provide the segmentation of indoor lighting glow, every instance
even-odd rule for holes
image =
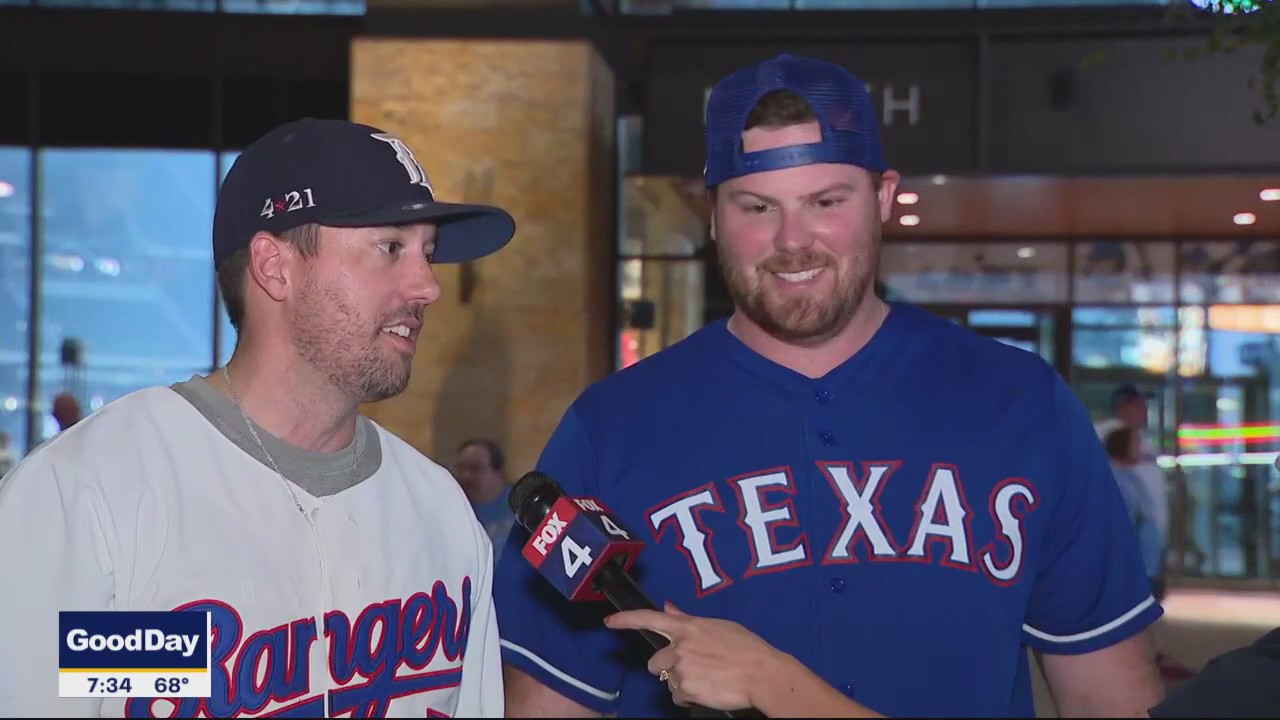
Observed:
[[[911,205],[916,204],[919,200],[918,194],[913,192],[903,192],[898,195],[898,203],[905,205]]]
[[[944,185],[947,181],[947,176],[940,174],[938,174],[933,176],[931,180],[934,185]]]
[[[4,181],[0,181],[0,198],[5,198],[12,197],[16,192],[15,188],[11,183]]]
[[[901,225],[909,227],[919,225],[920,221],[920,217],[917,215],[905,215],[900,217],[899,221]]]
[[[1280,188],[1268,188],[1261,190],[1259,196],[1262,201],[1271,202],[1280,201]]]
[[[1016,253],[1018,258],[1025,259],[1030,259],[1036,257],[1036,250],[1032,247],[1023,247],[1018,249]]]
[[[1256,217],[1253,213],[1243,212],[1234,215],[1233,222],[1238,225],[1253,225],[1256,221]]]

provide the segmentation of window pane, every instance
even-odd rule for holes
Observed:
[[[1067,282],[1066,246],[1061,244],[1001,243],[920,243],[888,240],[882,249],[881,276],[889,299],[925,304],[942,303],[1009,304],[1027,303],[1036,304],[1063,302],[1066,298]]]
[[[1178,336],[1174,320],[1176,313],[1173,307],[1116,308],[1104,307],[1078,307],[1073,309],[1072,342],[1072,385],[1078,396],[1094,418],[1100,421],[1114,416],[1110,401],[1112,392],[1121,384],[1133,383],[1154,395],[1149,403],[1148,427],[1150,440],[1160,453],[1172,454],[1175,450],[1174,429],[1176,425],[1173,369],[1178,361],[1184,369],[1197,367],[1176,346]]]
[[[795,5],[798,10],[856,10],[879,9],[947,9],[972,8],[976,0],[796,0]]]
[[[675,10],[783,10],[790,9],[795,0],[622,0],[622,13],[627,14],[644,14],[665,13]]]
[[[208,370],[213,354],[213,280],[210,242],[216,175],[215,153],[194,151],[88,149],[44,149],[40,151],[41,269],[41,336],[38,404],[42,409],[42,440],[56,433],[58,428],[46,409],[56,393],[73,392],[86,414],[132,391],[151,385],[171,383]]]
[[[0,475],[5,470],[8,456],[15,460],[25,454],[27,447],[27,416],[29,408],[27,394],[29,355],[28,335],[30,319],[31,275],[31,153],[26,147],[0,147],[0,432],[8,436],[7,444],[0,439]]]
[[[642,165],[643,149],[642,141],[643,133],[643,115],[627,115],[619,118],[617,122],[617,141],[618,173],[624,177],[640,169]]]
[[[1216,372],[1183,388],[1183,424],[1178,428],[1179,460],[1186,477],[1185,510],[1180,516],[1184,568],[1189,575],[1228,577],[1274,577],[1280,565],[1275,545],[1280,536],[1280,484],[1273,462],[1280,445],[1276,400],[1280,395],[1280,384],[1274,378],[1280,362],[1274,337],[1234,338],[1224,343],[1233,350],[1246,348],[1255,372],[1241,375],[1236,367],[1227,369],[1234,377]],[[1226,339],[1211,331],[1209,335],[1211,364],[1218,353],[1211,345]]]
[[[1036,312],[1025,310],[1006,309],[1002,310],[973,310],[968,313],[967,325],[972,328],[1035,328],[1038,320]]]
[[[1156,327],[1173,328],[1176,322],[1176,313],[1172,307],[1076,307],[1072,309],[1074,327],[1117,327],[1140,328]]]
[[[154,11],[155,10],[178,11],[198,11],[211,12],[217,9],[216,0],[160,0],[156,2],[152,0],[37,0],[36,4],[47,7],[113,9]]]
[[[364,15],[366,11],[366,0],[222,0],[222,11],[230,13],[292,14],[330,15]]]
[[[976,0],[976,5],[981,8],[1018,8],[1041,7],[1070,7],[1101,6],[1143,6],[1148,5],[1161,6],[1170,4],[1170,0]]]
[[[237,334],[229,320],[219,292],[218,299],[219,344],[217,361],[219,366],[226,365],[234,351]],[[224,180],[232,165],[239,155],[239,151],[223,152],[220,159],[220,182]],[[215,271],[215,284],[216,282],[216,269]]]
[[[697,204],[699,196],[689,183],[683,180],[663,177],[632,177],[624,179],[622,193],[623,208],[619,231],[619,253],[623,256],[694,256],[705,243],[707,236],[707,225],[702,210]]]
[[[1174,303],[1174,246],[1170,243],[1097,241],[1078,244],[1075,248],[1075,277],[1074,298],[1077,303]]]
[[[1194,304],[1241,303],[1280,303],[1280,243],[1274,241],[1242,240],[1230,242],[1212,242],[1187,244],[1182,249],[1180,294],[1182,302]]]
[[[1211,577],[1275,577],[1280,569],[1280,482],[1273,464],[1280,447],[1280,323],[1280,304],[1187,306],[1180,309],[1183,353],[1198,357],[1199,366],[1182,385],[1182,424],[1177,428],[1178,460],[1185,476],[1173,525],[1181,551],[1175,555],[1187,575]],[[1249,286],[1266,291],[1250,277],[1249,263],[1231,244],[1217,244],[1217,250],[1231,245],[1232,252],[1204,254],[1198,270],[1184,280],[1183,291],[1191,286],[1197,295],[1221,300],[1257,298]]]
[[[1175,348],[1175,332],[1171,329],[1149,328],[1089,328],[1076,326],[1073,330],[1073,353],[1075,366],[1082,368],[1127,368],[1142,372],[1163,375],[1173,367]]]
[[[704,279],[704,263],[699,260],[625,260],[619,263],[619,281],[622,318],[619,341],[619,369],[626,367],[683,339],[704,325],[705,300]]]

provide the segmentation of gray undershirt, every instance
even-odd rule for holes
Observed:
[[[315,497],[326,497],[350,488],[372,476],[381,464],[381,445],[376,429],[367,418],[359,417],[353,442],[336,452],[324,453],[297,448],[274,436],[255,423],[253,428],[285,477]],[[221,393],[200,375],[193,375],[189,381],[172,384],[171,389],[188,401],[226,437],[269,469],[276,471],[247,428],[241,412],[231,399]]]

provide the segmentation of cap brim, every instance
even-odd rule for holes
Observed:
[[[357,215],[320,219],[320,224],[336,227],[366,227],[424,222],[431,222],[437,225],[436,247],[432,262],[438,264],[466,262],[487,256],[505,247],[515,235],[515,222],[511,215],[500,208],[484,205],[431,202],[389,206]]]

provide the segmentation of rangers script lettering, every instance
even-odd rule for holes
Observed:
[[[471,579],[467,576],[460,586],[461,608],[442,582],[437,582],[430,593],[417,593],[404,600],[394,599],[366,606],[353,621],[344,612],[330,611],[324,618],[330,677],[339,688],[330,691],[330,715],[337,717],[385,717],[391,699],[455,687],[461,683],[463,659],[471,624]],[[272,704],[283,703],[269,712],[272,717],[319,717],[322,713],[322,698],[310,685],[310,653],[317,636],[315,618],[307,617],[245,636],[241,617],[234,607],[217,600],[203,600],[180,606],[178,610],[210,611],[212,615],[212,697],[205,699],[133,698],[125,706],[126,717],[227,717],[258,713]],[[423,672],[442,654],[449,667]],[[430,711],[430,717],[448,717],[443,713]],[[352,683],[357,674],[363,680]]]

